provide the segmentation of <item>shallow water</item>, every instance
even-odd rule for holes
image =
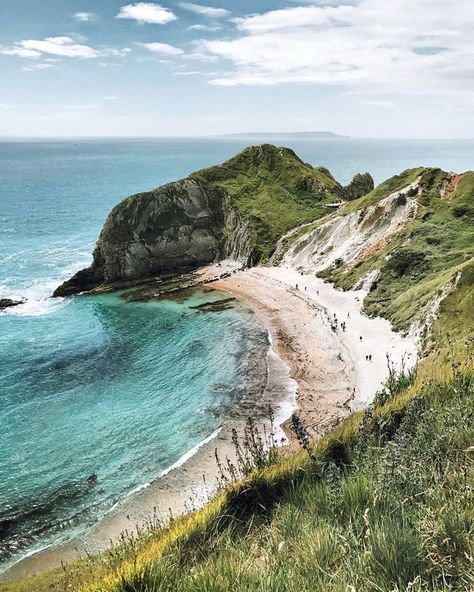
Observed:
[[[237,303],[230,309],[216,313],[203,313],[190,307],[220,297],[219,293],[196,292],[183,301],[169,300],[144,303],[125,303],[116,295],[74,298],[47,315],[33,317],[5,315],[2,320],[0,372],[3,378],[1,390],[0,509],[1,552],[5,559],[14,552],[46,539],[55,541],[62,532],[94,522],[124,494],[151,480],[217,428],[229,408],[237,403],[245,392],[243,377],[249,364],[250,351],[264,351],[267,340],[265,331],[247,307]]]
[[[248,388],[245,377],[254,362],[252,351],[265,352],[268,336],[253,314],[241,303],[218,313],[197,311],[190,307],[220,295],[198,292],[185,299],[143,303],[126,303],[117,295],[49,300],[49,296],[60,281],[90,262],[93,246],[108,211],[124,196],[179,178],[196,169],[225,160],[250,142],[239,140],[197,140],[0,142],[0,297],[27,297],[29,302],[0,315],[0,556],[5,562],[43,544],[69,537],[107,512],[120,497],[150,481],[213,431]],[[301,140],[293,142],[286,138],[277,143],[290,145],[305,161],[326,166],[345,184],[355,172],[370,170],[377,182],[410,166],[433,165],[456,170],[472,168],[473,142],[421,142],[353,140]]]

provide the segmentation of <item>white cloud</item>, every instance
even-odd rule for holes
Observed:
[[[75,12],[74,17],[77,21],[82,22],[88,22],[95,19],[95,15],[93,13],[87,12]]]
[[[8,47],[0,46],[0,54],[3,55],[16,56],[26,58],[36,58],[41,56],[41,52],[28,49],[18,46]]]
[[[109,56],[112,57],[124,57],[131,53],[131,49],[127,47],[123,48],[111,48],[103,49],[99,51],[100,56],[105,57]]]
[[[234,20],[237,27],[237,36],[232,39],[200,40],[193,55],[197,59],[212,57],[229,62],[231,67],[209,82],[219,85],[269,85],[282,83],[341,84],[354,88],[377,88],[413,92],[423,88],[437,91],[447,87],[469,92],[474,92],[474,45],[472,39],[474,24],[474,13],[471,0],[457,0],[455,11],[443,0],[346,0],[345,5],[338,2],[321,2],[271,11]]]
[[[222,27],[218,25],[209,25],[199,24],[195,24],[188,27],[189,30],[213,31],[217,31],[221,29],[222,29]]]
[[[172,11],[167,8],[163,7],[159,4],[148,2],[139,2],[122,6],[116,18],[136,20],[141,23],[160,24],[165,24],[175,20],[177,18]]]
[[[5,55],[17,56],[24,58],[37,58],[54,55],[52,56],[71,58],[92,59],[100,57],[123,57],[132,51],[130,48],[109,48],[97,49],[81,43],[77,43],[73,38],[66,36],[57,36],[39,40],[30,39],[18,41],[13,45],[9,47],[0,46],[0,54]],[[45,58],[46,61],[52,61],[52,58]]]
[[[202,71],[178,71],[173,74],[176,76],[192,76],[204,74],[203,73]]]
[[[23,67],[22,70],[27,72],[32,71],[42,70],[53,69],[57,67],[53,64],[49,63],[34,63]]]
[[[51,37],[41,40],[28,39],[17,42],[12,47],[0,49],[0,53],[7,55],[15,55],[21,57],[39,57],[43,54],[52,55],[63,57],[70,57],[88,59],[99,57],[99,52],[91,47],[81,44],[76,43],[71,37],[63,36],[57,37]]]
[[[145,48],[149,51],[156,54],[169,56],[180,55],[184,53],[181,49],[171,45],[165,43],[154,42],[150,43],[140,43],[140,45]]]
[[[107,95],[103,97],[103,100],[108,101],[114,101],[119,100],[119,96],[113,95]]]
[[[225,17],[231,14],[229,10],[225,9],[206,6],[193,3],[185,2],[179,2],[179,6],[184,9],[195,13],[213,18]]]

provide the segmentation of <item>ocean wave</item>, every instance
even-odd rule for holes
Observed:
[[[25,317],[36,317],[51,314],[64,307],[69,301],[64,298],[51,298],[52,294],[57,286],[63,281],[84,267],[90,264],[90,255],[82,251],[76,254],[81,257],[65,266],[58,269],[56,263],[38,263],[38,267],[46,267],[56,270],[54,276],[35,278],[33,282],[25,285],[25,282],[11,276],[4,281],[0,288],[1,297],[15,299],[27,299],[23,304],[7,309],[5,313],[12,316]],[[2,262],[18,263],[23,254],[17,253],[6,257]]]
[[[27,299],[24,303],[6,310],[5,313],[12,316],[25,317],[35,317],[50,314],[56,311],[66,305],[67,300],[63,298],[51,298],[51,295],[58,283],[57,280],[47,279],[39,279],[29,286],[24,288],[7,289],[2,292],[2,297],[14,299]]]

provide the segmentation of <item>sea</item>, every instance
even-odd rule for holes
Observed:
[[[90,527],[124,498],[151,482],[189,453],[218,428],[246,394],[248,372],[255,371],[254,354],[267,351],[269,344],[266,329],[245,304],[237,302],[225,310],[204,312],[196,306],[222,296],[217,292],[195,291],[178,298],[142,303],[127,303],[118,294],[52,299],[53,288],[89,263],[94,245],[109,210],[124,197],[180,178],[198,169],[222,162],[259,138],[238,138],[0,140],[0,298],[27,298],[27,303],[0,313],[0,570],[34,551],[66,540]],[[377,183],[407,168],[422,165],[460,172],[474,168],[474,140],[384,140],[271,137],[272,143],[289,146],[306,162],[327,167],[338,180],[346,184],[355,173],[369,171]]]

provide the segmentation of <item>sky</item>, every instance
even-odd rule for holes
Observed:
[[[115,0],[0,0],[0,136],[192,136],[250,132],[328,131],[360,137],[413,138],[474,138],[474,0],[230,0],[135,2]]]

